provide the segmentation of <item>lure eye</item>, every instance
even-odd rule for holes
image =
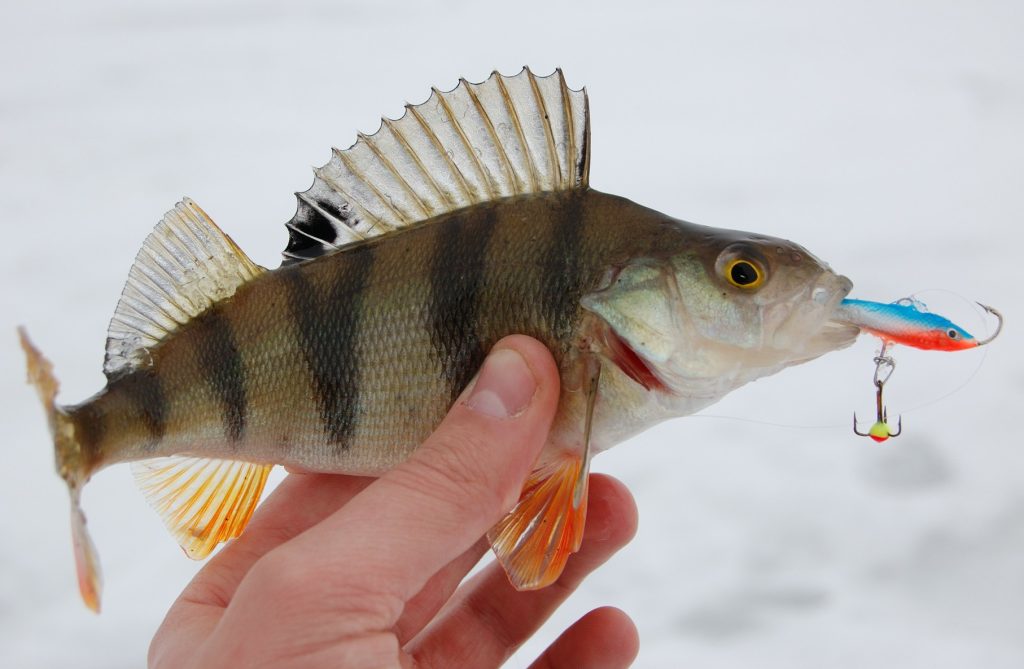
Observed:
[[[748,260],[740,259],[734,259],[727,264],[724,271],[725,277],[732,285],[745,289],[753,289],[758,287],[764,282],[764,275],[757,265]]]
[[[947,331],[947,335],[948,335],[950,339],[955,340],[959,339],[960,335],[959,334],[956,330],[952,328]]]

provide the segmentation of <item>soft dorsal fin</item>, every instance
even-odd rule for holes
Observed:
[[[223,233],[195,202],[186,198],[166,214],[146,239],[135,260],[108,330],[104,370],[109,379],[149,363],[147,350],[216,302],[232,295],[239,286],[266,271],[252,262],[227,235]]]
[[[398,120],[383,119],[379,130],[371,136],[361,135],[353,146],[343,151],[334,149],[331,161],[316,170],[312,188],[297,195],[297,212],[287,226],[291,238],[283,254],[286,262],[306,260],[328,253],[348,243],[383,234],[470,205],[509,196],[587,187],[589,174],[589,116],[586,92],[570,90],[560,69],[546,77],[537,77],[526,67],[514,77],[493,73],[485,82],[473,84],[463,80],[449,92],[435,90],[423,104],[406,106],[406,113]]]

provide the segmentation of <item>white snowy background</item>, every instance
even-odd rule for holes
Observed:
[[[850,411],[872,412],[871,341],[754,384],[699,417],[671,421],[600,457],[595,465],[627,482],[641,507],[641,529],[635,541],[589,581],[509,666],[522,667],[565,626],[594,605],[615,604],[635,617],[643,641],[638,667],[1021,669],[1024,665],[1024,363],[1018,331],[1024,285],[1024,4],[1018,0],[803,2],[378,2],[6,1],[0,5],[0,286],[0,426],[0,667],[141,667],[155,626],[197,566],[184,558],[135,489],[126,466],[103,471],[86,489],[84,503],[106,572],[105,611],[97,618],[80,605],[74,580],[65,485],[53,472],[52,449],[13,331],[23,323],[56,365],[66,403],[98,391],[105,329],[135,253],[152,225],[185,193],[197,200],[258,263],[276,266],[297,191],[311,183],[310,165],[326,162],[331,144],[342,147],[438,87],[528,65],[543,75],[560,65],[573,86],[588,86],[593,118],[592,184],[687,220],[784,236],[804,245],[855,281],[854,296],[888,301],[915,292],[980,335],[991,327],[970,306],[977,299],[1001,307],[1009,321],[1002,339],[988,350],[942,355],[899,350],[888,403],[904,416],[904,436],[880,446],[849,433]]]

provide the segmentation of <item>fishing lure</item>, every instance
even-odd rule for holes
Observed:
[[[925,350],[954,351],[976,348],[988,344],[1000,334],[1003,322],[1002,314],[992,307],[978,303],[985,311],[994,315],[998,320],[995,332],[987,338],[979,340],[964,329],[943,316],[928,311],[924,302],[911,298],[903,298],[891,303],[884,303],[846,298],[840,304],[836,313],[836,319],[850,323],[890,344],[899,344]]]
[[[898,418],[895,431],[889,424],[883,396],[884,387],[894,371],[896,363],[889,351],[893,345],[900,344],[924,350],[956,351],[977,348],[991,343],[1000,334],[1004,319],[999,311],[990,306],[978,303],[984,310],[997,318],[997,327],[991,336],[979,340],[962,328],[943,316],[929,312],[923,302],[910,298],[904,298],[891,303],[883,303],[847,298],[842,301],[837,310],[837,319],[852,324],[882,340],[882,349],[874,359],[875,367],[873,382],[876,389],[876,420],[866,433],[859,430],[856,412],[853,419],[853,433],[881,442],[902,434],[902,418]]]

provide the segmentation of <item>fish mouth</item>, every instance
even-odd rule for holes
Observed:
[[[850,323],[837,320],[836,316],[840,303],[852,291],[853,283],[847,277],[830,273],[834,289],[830,294],[828,288],[819,285],[812,289],[811,300],[822,307],[822,317],[817,332],[809,339],[807,349],[813,358],[828,352],[845,348],[853,344],[860,333],[860,329]]]
[[[791,351],[790,361],[794,363],[803,362],[851,345],[860,333],[859,328],[836,318],[839,305],[852,289],[853,283],[846,277],[826,270],[806,293],[804,300],[775,331],[773,338],[774,348]]]

